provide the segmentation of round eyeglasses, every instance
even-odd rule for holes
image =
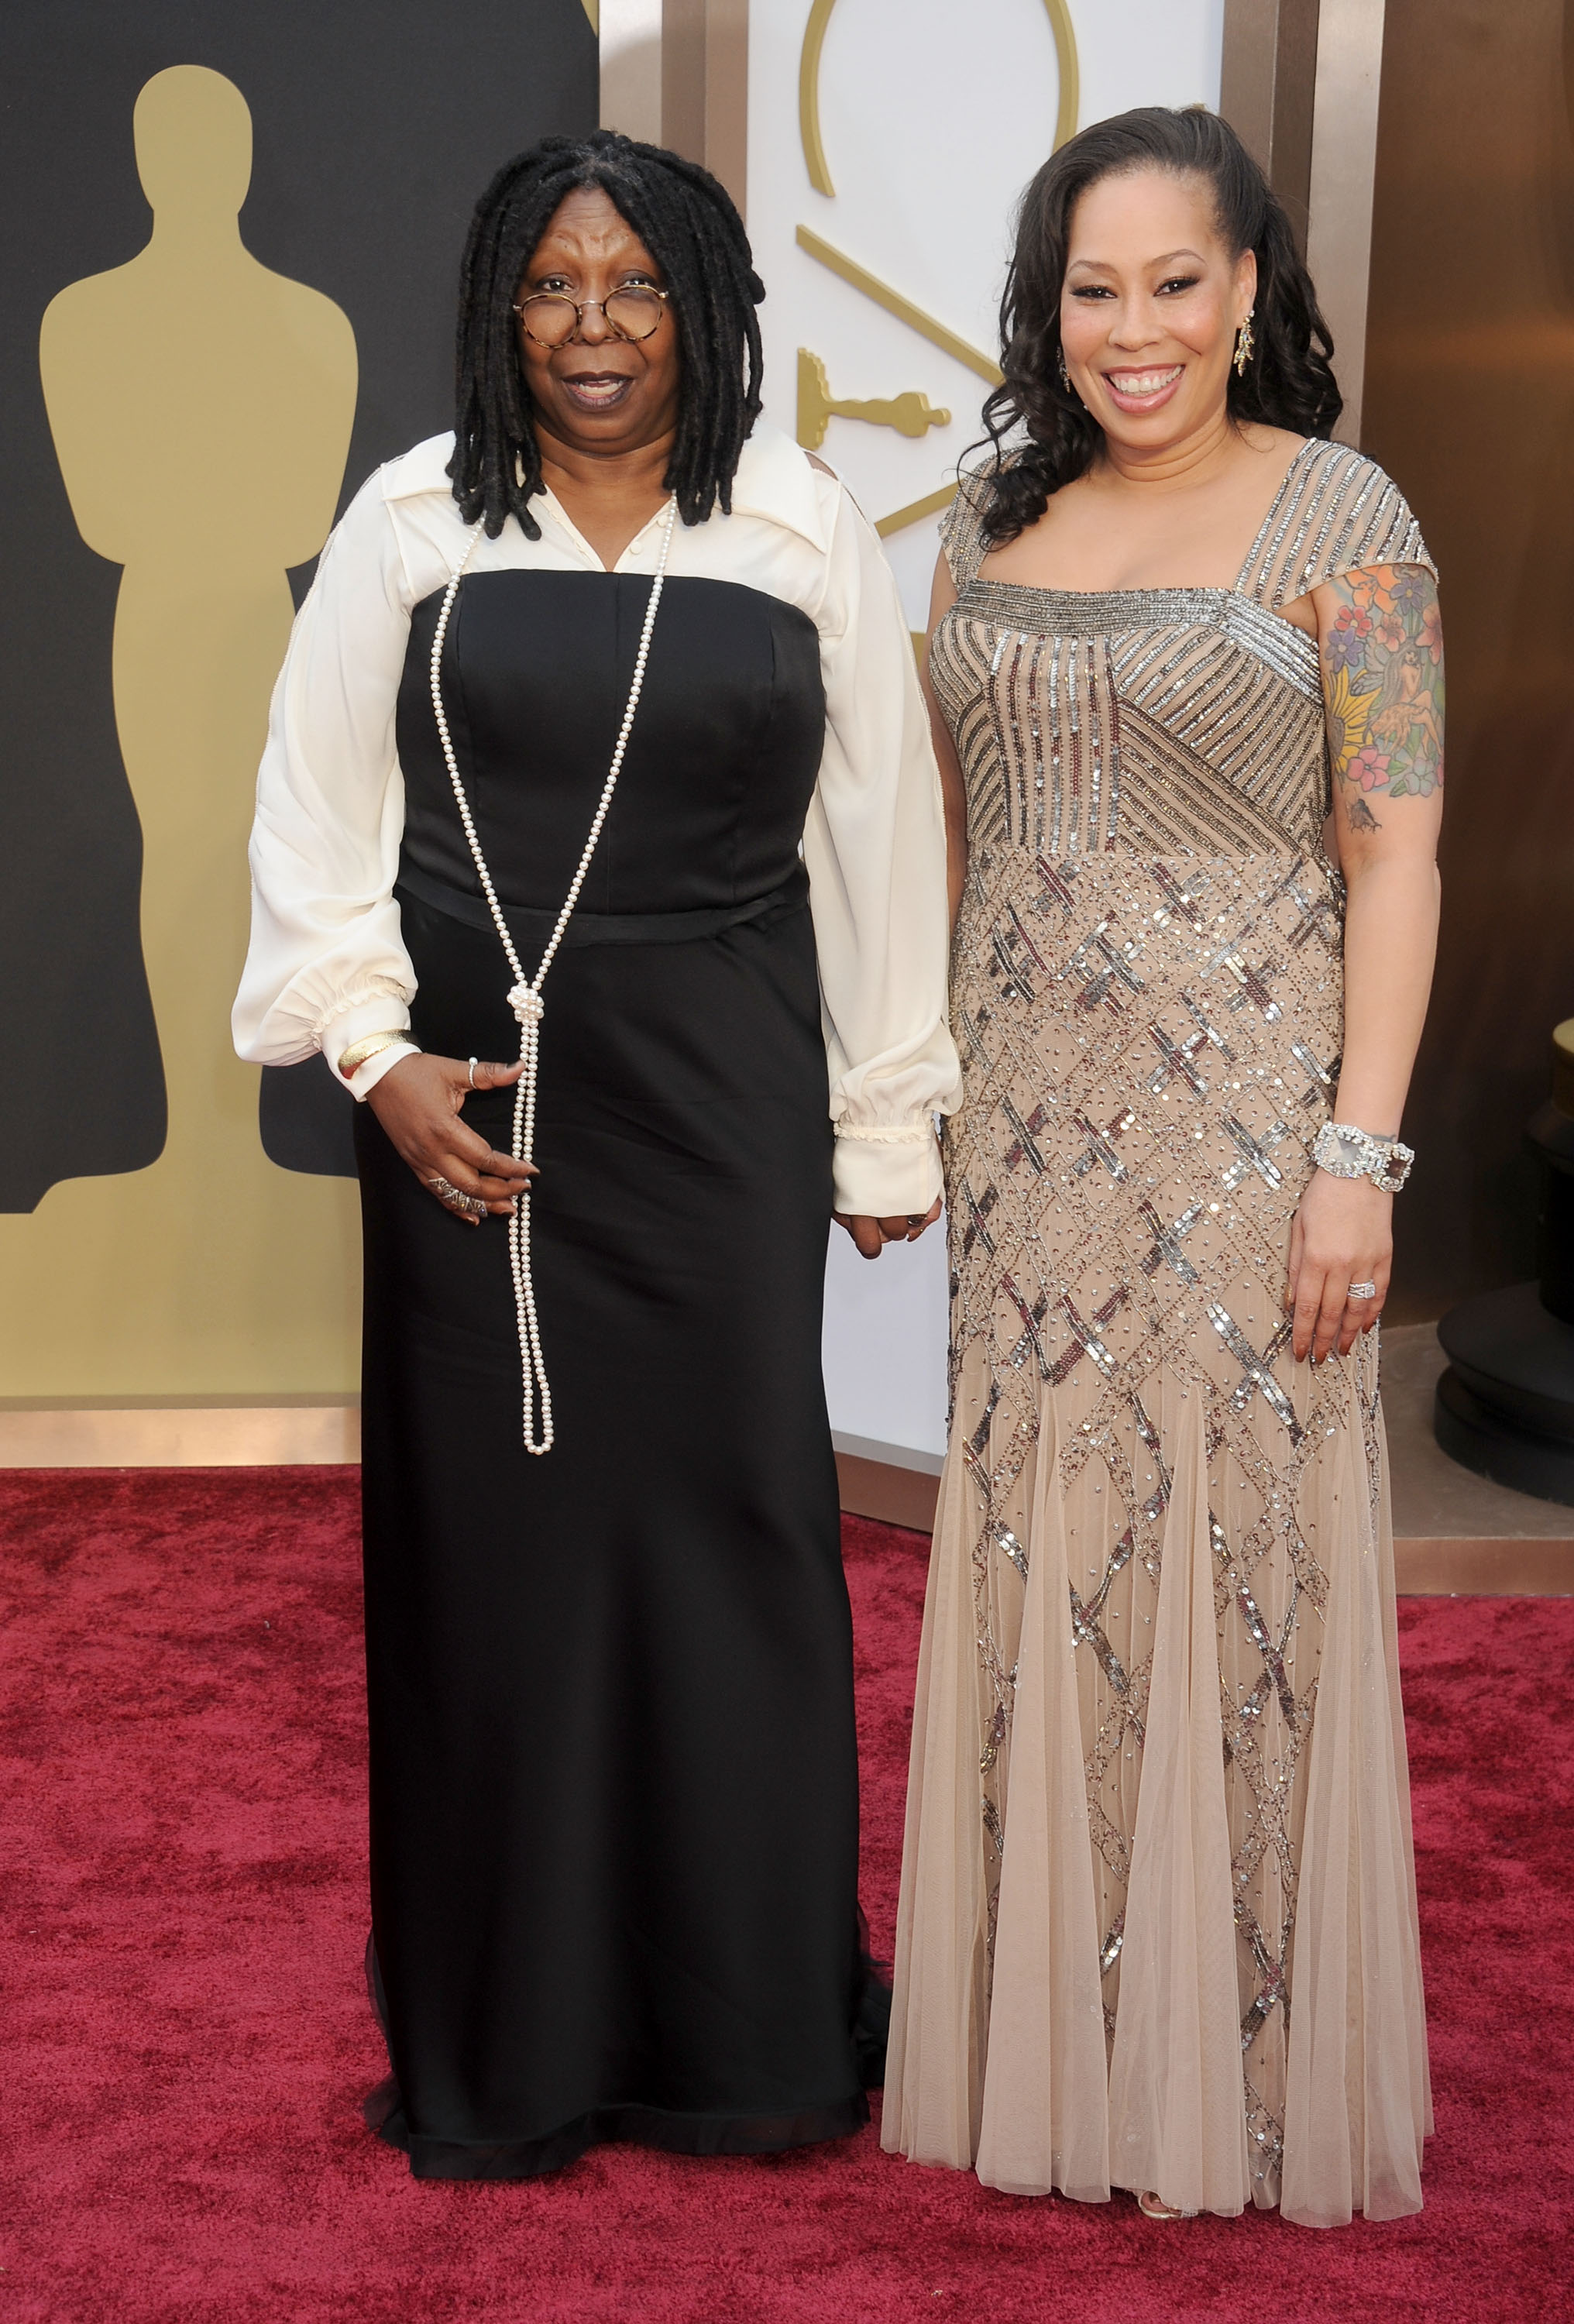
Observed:
[[[605,300],[577,302],[560,293],[537,293],[513,304],[525,333],[537,343],[553,349],[566,345],[581,330],[585,312],[597,309],[614,337],[635,342],[646,340],[658,329],[669,292],[649,286],[632,286],[612,291]]]

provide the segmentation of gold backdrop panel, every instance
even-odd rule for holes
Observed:
[[[113,677],[117,732],[143,835],[141,931],[167,1083],[168,1133],[159,1161],[140,1173],[58,1185],[31,1217],[0,1217],[0,1305],[11,1320],[0,1358],[0,1394],[41,1396],[328,1391],[352,1387],[357,1371],[358,1243],[353,1185],[280,1170],[263,1154],[257,1126],[258,1072],[233,1056],[228,1013],[245,951],[249,903],[245,851],[268,705],[293,615],[287,570],[318,550],[333,521],[356,401],[357,356],[350,322],[327,297],[265,269],[244,248],[237,219],[251,175],[251,115],[238,89],[215,71],[185,65],[160,73],[143,88],[133,115],[137,165],[155,220],[150,243],[128,264],[63,289],[45,313],[39,353],[49,420],[74,517],[87,545],[124,568],[116,611]],[[96,1029],[87,1022],[72,1068],[92,1075]]]

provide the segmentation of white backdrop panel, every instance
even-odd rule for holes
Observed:
[[[812,0],[752,0],[750,20],[749,228],[769,296],[762,313],[769,417],[796,434],[798,349],[820,357],[835,399],[887,399],[916,390],[952,416],[915,440],[885,425],[833,416],[821,450],[878,522],[952,481],[960,455],[977,438],[985,381],[968,364],[815,261],[796,241],[802,226],[987,357],[997,352],[996,315],[1018,197],[1052,146],[1061,93],[1055,40],[1045,0],[837,0],[825,28],[817,83],[819,127],[833,195],[813,185],[800,131],[800,66]],[[939,1230],[870,1264],[834,1232],[826,1277],[825,1377],[835,1429],[918,1452],[944,1449],[945,1253]],[[1223,0],[1069,0],[1080,79],[1079,126],[1141,103],[1218,102]],[[939,521],[933,515],[888,535],[887,543],[913,630],[925,625]]]

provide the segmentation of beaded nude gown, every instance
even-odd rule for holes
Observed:
[[[953,1010],[966,1099],[948,1125],[953,1414],[926,1604],[912,1758],[884,2134],[886,2146],[1018,2193],[1154,2190],[1182,2208],[1236,2214],[1250,2200],[1311,2225],[1414,2211],[1430,2107],[1376,1334],[1316,1369],[1293,1361],[1284,1298],[1289,1231],[1335,1086],[1342,1023],[1342,889],[1322,844],[1330,788],[1318,649],[1278,609],[1341,573],[1387,562],[1433,567],[1408,507],[1383,473],[1347,447],[1312,440],[1296,455],[1235,586],[1073,595],[980,579],[981,499],[965,480],[944,539],[960,599],[935,632],[931,669],[967,781],[971,864],[954,944]]]

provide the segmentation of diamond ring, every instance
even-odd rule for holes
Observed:
[[[1375,1298],[1376,1295],[1376,1286],[1375,1282],[1351,1283],[1348,1287],[1348,1295],[1349,1298],[1357,1301]]]

